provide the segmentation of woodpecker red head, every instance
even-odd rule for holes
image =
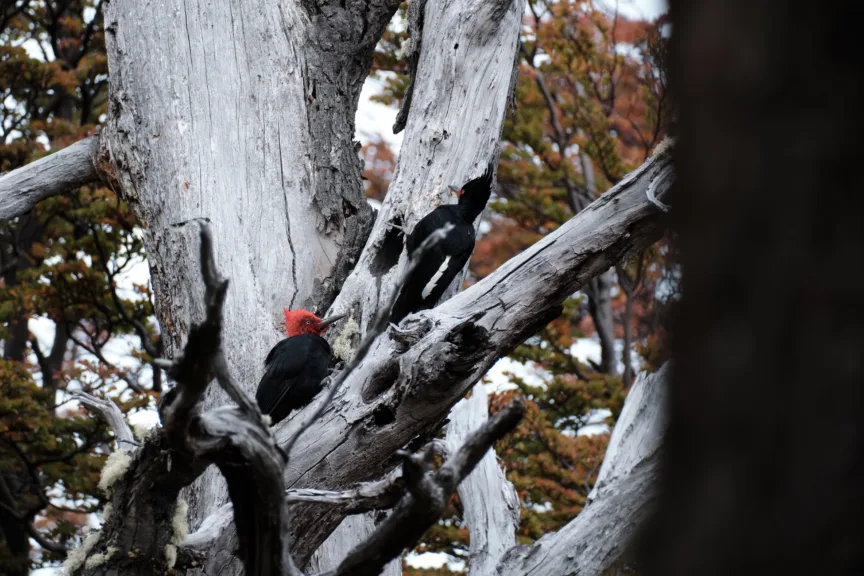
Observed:
[[[272,424],[276,424],[287,417],[292,411],[308,404],[322,389],[322,383],[329,372],[332,356],[330,346],[321,336],[332,323],[346,316],[345,314],[331,316],[323,320],[309,311],[284,309],[287,336],[272,348],[265,359],[265,372],[259,384],[256,394],[256,399],[262,412],[270,416]]]
[[[298,336],[302,334],[310,334],[320,336],[325,332],[329,325],[345,317],[346,314],[338,315],[323,319],[308,311],[302,309],[292,311],[284,308],[286,333],[288,337]]]

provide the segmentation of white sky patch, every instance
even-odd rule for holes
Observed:
[[[21,44],[30,58],[45,62],[45,55],[42,48],[46,51],[50,61],[54,60],[53,50],[50,45],[51,44],[45,43],[41,44],[33,38],[29,38]]]
[[[147,428],[153,428],[159,425],[159,419],[158,412],[154,409],[148,409],[144,410],[140,410],[128,415],[127,420],[131,427],[139,426],[143,426]]]
[[[634,45],[630,43],[621,42],[616,44],[615,51],[618,55],[626,57],[638,62],[642,63],[642,52]]]
[[[605,423],[606,419],[612,415],[611,411],[607,409],[598,409],[589,412],[587,423],[578,429],[576,433],[577,436],[589,436],[599,434],[610,433],[610,427]]]
[[[515,388],[505,373],[510,373],[522,379],[526,384],[536,387],[545,387],[545,382],[549,377],[549,373],[533,363],[523,364],[515,361],[508,357],[503,357],[496,362],[484,377],[488,380],[488,392],[495,393],[510,390]]]
[[[355,138],[365,145],[377,141],[384,140],[394,152],[398,152],[401,147],[404,131],[393,135],[392,128],[398,113],[397,108],[371,101],[370,97],[383,93],[384,85],[382,81],[370,76],[366,80],[362,89],[355,118],[356,133]]]
[[[428,552],[421,554],[410,553],[406,555],[406,563],[413,568],[424,569],[440,569],[446,565],[451,571],[456,571],[460,572],[464,571],[466,566],[465,562],[457,559],[447,554],[438,552]]]
[[[611,14],[615,12],[616,7],[620,15],[632,20],[645,20],[654,21],[660,16],[668,11],[668,2],[665,0],[600,0],[597,4],[598,7]]]

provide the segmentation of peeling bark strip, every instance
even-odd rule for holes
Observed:
[[[599,576],[627,550],[637,532],[654,509],[659,491],[660,452],[666,430],[668,389],[672,367],[668,362],[655,374],[641,373],[628,394],[624,407],[614,429],[595,485],[582,512],[558,532],[547,534],[531,546],[520,546],[512,549],[495,569],[480,572],[478,576],[513,576],[566,574],[570,576]]]
[[[82,140],[27,165],[0,176],[0,219],[9,219],[27,212],[39,201],[48,197],[64,193],[84,185],[101,180],[101,173],[97,165],[101,137],[93,136]]]

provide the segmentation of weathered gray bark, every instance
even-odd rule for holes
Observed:
[[[111,117],[106,135],[122,188],[148,229],[145,237],[168,356],[177,350],[191,321],[201,315],[192,229],[182,224],[197,216],[211,219],[217,241],[216,254],[232,284],[225,307],[226,356],[236,378],[250,390],[258,379],[261,359],[281,334],[281,307],[325,307],[365,240],[371,213],[362,197],[358,164],[351,139],[356,103],[375,43],[395,7],[354,1],[347,6],[260,2],[199,6],[197,2],[178,2],[158,16],[148,4],[116,2],[106,9],[109,57],[112,67]],[[442,184],[467,178],[473,166],[484,166],[496,150],[509,88],[522,4],[508,1],[490,2],[466,1],[432,5],[426,10],[426,32],[406,142],[385,212],[395,203],[404,215],[409,203],[414,211],[401,221],[411,226],[447,188]],[[190,497],[194,525],[226,497],[213,470]],[[377,294],[356,313],[364,327],[377,302]],[[355,272],[353,286],[374,287],[374,279]],[[391,218],[378,219],[378,230],[386,229]],[[376,254],[367,249],[363,257],[374,261]],[[388,269],[380,257],[375,270]]]
[[[50,196],[60,194],[83,185],[99,180],[103,175],[98,165],[100,138],[95,136],[77,142],[61,150],[1,176],[0,179],[0,219],[9,219],[26,212],[39,201]]]
[[[671,367],[668,363],[655,374],[642,373],[631,388],[620,416],[612,433],[603,463],[585,509],[573,520],[557,532],[546,535],[531,546],[521,546],[511,549],[496,568],[483,575],[512,576],[566,574],[572,576],[598,576],[628,549],[640,527],[656,507],[661,447],[666,430],[666,408]]]
[[[388,295],[406,260],[402,245],[403,233],[393,225],[410,231],[420,218],[439,205],[454,201],[447,184],[460,185],[483,172],[489,162],[497,159],[500,135],[511,89],[514,55],[517,47],[523,4],[515,0],[463,0],[454,2],[427,2],[425,12],[422,51],[414,84],[410,115],[394,178],[366,246],[356,266],[333,305],[334,310],[353,311],[361,335],[380,304]]]
[[[324,572],[335,569],[345,558],[354,546],[368,538],[375,528],[374,513],[353,515],[346,517],[336,529],[314,554],[309,564],[313,572]],[[397,559],[390,562],[380,576],[398,576],[402,573],[401,559]]]
[[[112,401],[99,398],[83,392],[77,392],[72,395],[79,403],[91,410],[99,414],[108,424],[112,430],[117,444],[117,448],[131,454],[134,447],[140,445],[135,439],[131,429],[125,419],[122,412],[116,404]]]
[[[516,544],[516,532],[520,517],[520,502],[514,486],[507,480],[494,452],[490,449],[474,470],[459,486],[458,492],[463,508],[463,516],[470,533],[469,574],[473,575],[492,574],[501,557]],[[459,402],[451,411],[446,438],[452,450],[458,448],[469,434],[484,424],[488,419],[488,396],[485,386],[477,385],[472,390],[471,396]]]

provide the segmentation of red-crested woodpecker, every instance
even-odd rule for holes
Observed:
[[[345,314],[331,317],[323,320],[312,313],[305,310],[288,311],[284,310],[287,337],[272,348],[265,360],[266,371],[259,384],[256,399],[262,412],[270,416],[272,426],[288,416],[292,410],[305,406],[320,392],[322,380],[328,375],[331,359],[331,350],[329,344],[321,336],[330,324],[344,317]]]

